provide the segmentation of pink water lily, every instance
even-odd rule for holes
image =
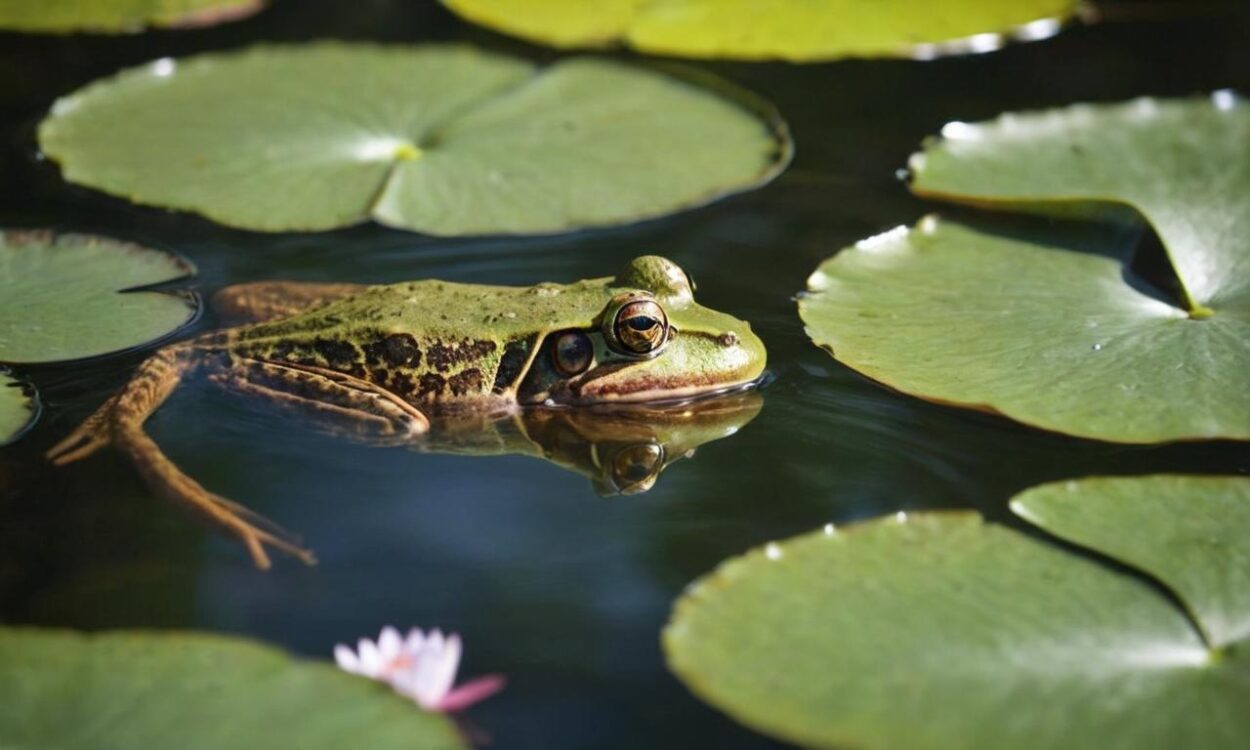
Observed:
[[[405,638],[395,627],[385,626],[376,643],[366,638],[360,639],[356,651],[343,644],[335,645],[334,654],[338,666],[348,672],[389,684],[395,691],[412,699],[423,709],[441,712],[454,712],[462,710],[494,694],[504,687],[504,678],[499,675],[487,675],[453,688],[462,652],[462,644],[458,634],[452,633],[445,637],[437,628],[427,634],[416,628],[411,629]]]

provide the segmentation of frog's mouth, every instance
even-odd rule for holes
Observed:
[[[688,379],[664,379],[634,378],[623,384],[601,382],[592,376],[569,390],[572,398],[566,404],[578,406],[587,406],[599,404],[643,404],[670,405],[719,397],[756,388],[763,381],[763,375],[727,384],[722,380],[711,382],[693,383]]]
[[[529,404],[548,407],[643,406],[667,407],[712,399],[756,389],[768,380],[764,373],[753,373],[748,377],[727,382],[723,379],[695,381],[689,378],[665,378],[631,377],[622,380],[613,376],[624,367],[603,367],[576,381],[566,382],[552,389],[543,400]]]

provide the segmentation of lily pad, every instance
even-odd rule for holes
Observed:
[[[1080,105],[1042,112],[1010,114],[983,124],[950,123],[942,131],[943,136],[911,158],[912,186],[916,194],[1010,210],[1021,205],[1035,209],[1078,202],[1123,204],[1141,213],[1162,239],[1191,311],[1203,317],[1224,306],[1244,313],[1250,306],[1250,252],[1244,240],[1250,233],[1250,106],[1230,92],[1222,91],[1205,100],[1159,100],[1146,98],[1115,105]]]
[[[354,747],[437,750],[463,747],[449,723],[440,716],[425,713],[384,686],[342,673],[331,665],[293,659],[282,652],[240,639],[193,634],[119,631],[89,636],[73,632],[4,628],[0,634],[0,739],[6,747],[68,747],[212,750],[219,748],[259,747],[308,749]]]
[[[80,32],[117,34],[136,32],[148,27],[199,27],[249,17],[264,7],[264,0],[46,0],[41,2],[28,0],[0,0],[0,29],[28,33],[63,33]]]
[[[327,42],[294,46],[260,46],[245,51],[155,62],[98,82],[59,100],[38,130],[41,148],[61,165],[65,179],[144,203],[195,211],[224,224],[263,231],[324,230],[369,220],[430,234],[543,233],[628,222],[669,213],[767,182],[787,164],[791,147],[784,125],[766,104],[717,80],[698,85],[646,69],[595,59],[567,59],[540,70],[526,61],[456,46],[395,47]]]
[[[765,4],[750,0],[611,0],[589,3],[578,0],[444,0],[444,4],[468,20],[527,40],[563,48],[607,45],[619,42],[645,53],[701,58],[778,59],[801,62],[853,57],[920,57],[993,49],[1002,44],[1002,33],[1033,40],[1057,32],[1061,20],[1076,12],[1075,0],[952,0],[943,4],[941,13],[932,13],[932,5],[921,0],[777,0]]]
[[[929,513],[874,521],[799,537],[728,561],[680,598],[663,636],[671,668],[701,697],[761,731],[810,747],[908,748],[1162,750],[1178,747],[1241,748],[1250,732],[1250,652],[1245,629],[1227,624],[1250,619],[1244,592],[1250,572],[1250,480],[1238,478],[1151,477],[1075,482],[1023,494],[1013,508],[1073,541],[1137,567],[1141,575],[963,512]],[[1189,614],[1149,579],[1150,575],[1172,587]],[[1204,642],[1203,632],[1220,636]]]
[[[83,235],[12,231],[0,233],[0,361],[11,363],[44,363],[90,357],[136,347],[167,336],[193,319],[198,313],[198,301],[190,295],[127,290],[182,278],[195,271],[187,261],[163,252],[105,238]]]
[[[1243,537],[1250,524],[1250,480],[1183,476],[1158,476],[1148,479],[1098,478],[1077,482],[1050,483],[1022,493],[1011,503],[1013,512],[1056,535],[1109,556],[1156,577],[1186,605],[1208,643],[1220,648],[1250,638],[1250,546]]]
[[[1099,206],[1125,205],[1141,211],[1159,232],[1183,289],[1178,301],[1133,275],[1110,226],[1039,227],[1023,220],[961,223],[929,216],[911,230],[901,228],[862,242],[825,262],[808,281],[810,293],[798,306],[811,338],[845,364],[896,389],[931,400],[999,412],[1027,424],[1095,439],[1139,443],[1211,438],[1250,439],[1250,244],[1250,108],[1219,96],[1216,100],[1077,107],[1053,112],[1005,117],[988,125],[959,125],[913,161],[916,191],[992,207],[1095,216]]]
[[[30,389],[0,370],[0,446],[11,443],[23,434],[36,420],[39,410],[38,403]]]

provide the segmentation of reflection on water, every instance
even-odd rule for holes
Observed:
[[[747,391],[675,404],[642,404],[614,407],[570,408],[527,408],[510,417],[484,422],[473,418],[435,421],[428,438],[413,442],[419,450],[479,456],[512,454],[531,455],[588,477],[599,496],[632,495],[650,490],[662,472],[676,461],[693,457],[699,445],[733,435],[757,415],[763,403],[758,393]]]
[[[212,489],[299,530],[321,561],[312,569],[288,561],[262,575],[233,542],[203,531],[151,497],[128,466],[108,452],[61,472],[49,469],[38,455],[125,381],[140,355],[29,373],[44,395],[46,418],[29,437],[0,453],[0,617],[7,621],[86,627],[197,627],[252,635],[324,659],[334,644],[389,623],[444,626],[472,642],[464,672],[509,674],[509,690],[469,713],[500,750],[663,747],[763,748],[776,746],[697,702],[664,668],[657,638],[673,597],[722,559],[769,540],[902,509],[973,507],[1006,522],[1005,498],[1041,481],[1099,473],[1250,472],[1248,449],[1231,443],[1132,448],[1075,440],[900,396],[849,372],[807,341],[791,298],[822,259],[855,240],[915,219],[931,207],[910,197],[893,175],[924,136],[952,120],[975,121],[1007,109],[1232,87],[1250,89],[1245,22],[1201,21],[1167,32],[1150,25],[1099,26],[969,59],[840,63],[808,66],[698,63],[772,98],[791,122],[798,146],[793,169],[767,188],[697,211],[632,227],[552,238],[435,239],[368,226],[326,234],[269,236],[237,232],[67,188],[26,157],[30,123],[56,94],[126,64],[254,41],[334,36],[398,39],[462,39],[543,59],[553,54],[463,26],[434,4],[391,0],[282,2],[250,21],[210,31],[119,39],[3,39],[1,50],[0,105],[7,121],[0,219],[6,224],[99,231],[176,250],[197,261],[201,290],[266,278],[383,283],[420,278],[507,284],[603,276],[643,252],[669,256],[698,279],[701,303],[750,321],[767,346],[773,381],[722,424],[653,425],[627,420],[602,422],[577,411],[538,413],[516,428],[516,447],[481,455],[359,445],[311,430],[306,422],[199,386],[183,387],[151,421],[148,429],[175,462]],[[601,497],[598,490],[630,489],[657,466],[667,468],[648,493]],[[673,461],[697,445],[697,460]],[[714,438],[749,421],[731,440]]]

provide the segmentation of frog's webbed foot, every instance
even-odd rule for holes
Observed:
[[[299,546],[294,537],[258,514],[208,491],[173,464],[143,430],[144,422],[169,396],[193,364],[194,350],[172,347],[158,352],[143,363],[130,383],[118,394],[109,400],[68,437],[48,452],[47,457],[59,466],[80,459],[111,443],[130,458],[148,485],[158,494],[204,517],[238,537],[245,543],[255,564],[262,569],[271,567],[265,546],[284,551],[309,564],[316,562],[311,552]]]
[[[279,281],[264,281],[232,285],[222,288],[212,296],[210,304],[217,313],[236,323],[256,323],[290,316],[337,299],[365,290],[365,285],[342,283],[322,283]]]
[[[210,381],[235,392],[256,396],[267,403],[296,412],[332,434],[361,439],[373,444],[404,444],[429,430],[429,420],[418,408],[379,386],[352,376],[318,367],[248,359],[240,361],[232,370],[210,376]]]

